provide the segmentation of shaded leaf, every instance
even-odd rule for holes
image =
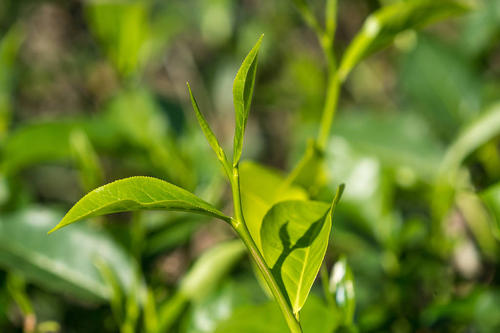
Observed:
[[[244,60],[236,75],[233,85],[233,100],[235,111],[235,129],[234,142],[233,165],[238,165],[241,155],[245,129],[249,113],[254,87],[257,65],[257,56],[259,51],[263,36],[262,34],[261,36]]]
[[[193,194],[181,188],[159,179],[150,177],[131,177],[116,181],[98,188],[89,193],[76,203],[54,229],[49,232],[52,232],[65,226],[85,218],[120,212],[141,210],[146,209],[161,209],[166,210],[191,212],[216,217],[228,222],[231,219],[206,202],[197,197]]]
[[[240,164],[240,181],[242,205],[246,224],[249,231],[254,241],[260,250],[262,250],[261,241],[261,234],[260,232],[263,219],[267,211],[277,202],[288,200],[303,200],[307,199],[307,195],[305,191],[299,187],[287,183],[284,177],[278,171],[258,164],[254,162],[246,161]]]
[[[276,303],[272,302],[262,304],[243,306],[236,308],[229,318],[219,324],[214,332],[221,333],[231,333],[235,332],[242,333],[288,333],[289,330]],[[301,318],[300,322],[304,332],[325,333],[329,333],[333,331],[335,327],[336,318],[321,300],[317,297],[313,295],[307,301],[301,314]]]
[[[347,49],[341,61],[339,68],[339,76],[341,81],[345,80],[350,72],[362,59],[384,47],[391,43],[397,34],[408,29],[412,29],[419,28],[434,21],[463,13],[469,8],[463,1],[453,0],[416,0],[412,1],[402,2],[384,7],[374,13],[367,18],[361,30],[356,36]]]
[[[85,300],[96,301],[109,300],[111,296],[107,287],[95,265],[97,257],[107,262],[113,270],[122,288],[128,289],[131,284],[131,276],[133,275],[132,260],[121,247],[116,244],[111,237],[102,230],[96,230],[83,223],[51,236],[46,236],[46,230],[56,221],[60,219],[62,214],[46,208],[35,207],[13,214],[0,216],[0,265],[7,269],[12,269],[23,274],[28,281],[57,292],[73,296],[80,297]]]

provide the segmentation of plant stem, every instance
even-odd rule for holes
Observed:
[[[230,180],[232,191],[235,217],[232,224],[238,234],[248,249],[250,254],[260,271],[279,306],[284,316],[291,333],[303,333],[300,324],[294,315],[292,310],[287,300],[278,285],[260,252],[250,234],[248,230],[244,219],[241,200],[239,177],[239,167],[237,164],[233,169],[232,177]]]
[[[320,125],[317,141],[318,146],[323,152],[326,147],[331,128],[336,111],[340,88],[340,81],[337,73],[335,57],[333,50],[333,36],[318,36],[321,45],[327,61],[328,69],[328,79],[325,102]]]

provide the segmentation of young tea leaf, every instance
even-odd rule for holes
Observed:
[[[327,247],[332,224],[333,210],[340,197],[343,190],[343,185],[338,190],[331,206],[324,202],[308,201],[284,201],[273,206],[268,212],[264,218],[261,231],[261,238],[263,250],[263,255],[274,276],[287,296],[293,311],[296,316],[304,304],[322,263]]]
[[[120,212],[141,210],[146,209],[159,209],[175,211],[183,211],[196,213],[216,217],[222,220],[229,222],[230,218],[225,215],[209,204],[188,191],[162,180],[156,178],[140,176],[122,179],[98,188],[89,193],[76,203],[58,224],[49,233],[59,229],[67,225],[85,218]]]
[[[256,74],[257,64],[257,56],[259,51],[263,36],[262,34],[261,36],[244,60],[236,75],[233,85],[233,100],[235,111],[235,129],[234,142],[233,165],[237,165],[241,157],[244,134],[252,98]]]
[[[408,29],[415,29],[438,20],[463,13],[469,8],[464,1],[456,0],[414,0],[416,1],[399,2],[393,5],[386,6],[369,16],[366,20],[361,30],[350,44],[343,57],[339,69],[339,76],[341,81],[345,80],[351,70],[365,57],[390,44],[397,34]]]
[[[224,166],[227,165],[227,161],[226,156],[217,139],[203,115],[200,111],[196,100],[193,95],[189,83],[187,83],[188,90],[190,95],[190,99],[198,121],[201,128],[211,147],[216,154],[218,158]]]

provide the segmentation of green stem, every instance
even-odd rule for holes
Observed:
[[[326,94],[325,103],[322,115],[317,141],[319,148],[323,151],[326,147],[331,128],[336,111],[340,88],[340,81],[337,72],[335,56],[333,50],[333,36],[318,36],[318,38],[326,58],[327,64],[328,77]]]
[[[279,306],[284,316],[291,333],[302,333],[302,329],[287,300],[279,287],[270,270],[266,264],[262,255],[258,249],[248,230],[244,219],[241,201],[239,177],[239,167],[237,164],[233,169],[232,178],[230,179],[233,196],[234,209],[235,213],[235,219],[233,219],[233,226],[240,237],[248,249],[250,254],[260,271]]]

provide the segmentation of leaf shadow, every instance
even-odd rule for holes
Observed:
[[[282,272],[283,265],[287,257],[295,250],[309,247],[319,234],[325,222],[329,211],[327,211],[324,215],[314,222],[311,225],[297,241],[292,245],[290,235],[288,229],[289,221],[285,222],[280,228],[279,235],[283,248],[283,250],[275,263],[271,269],[272,274],[275,277],[280,288],[284,293],[288,295],[283,281]],[[289,297],[287,297],[287,301],[291,307],[291,304]]]

